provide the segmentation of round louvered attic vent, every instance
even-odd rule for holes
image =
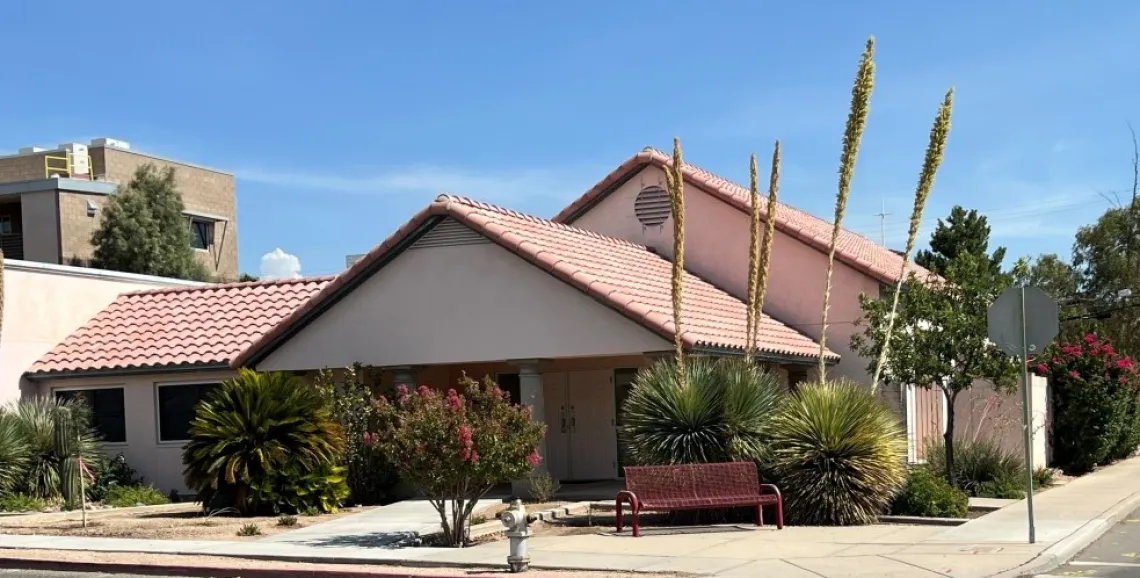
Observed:
[[[644,226],[658,226],[662,224],[669,218],[671,211],[668,191],[659,186],[653,185],[644,188],[639,192],[635,200],[634,208],[635,216]]]

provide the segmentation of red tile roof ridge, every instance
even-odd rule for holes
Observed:
[[[279,286],[303,283],[321,283],[335,279],[336,274],[326,275],[281,279],[234,282],[209,284],[189,287],[181,286],[163,287],[151,289],[144,289],[125,292],[119,296],[151,295],[158,294],[191,293],[215,290],[221,290],[259,286]]]
[[[444,203],[453,202],[479,209],[487,210],[514,217],[528,220],[532,222],[553,228],[587,235],[593,238],[610,242],[614,244],[643,249],[649,251],[649,247],[628,240],[567,224],[506,208],[500,206],[458,195],[444,193],[436,199],[436,203]]]

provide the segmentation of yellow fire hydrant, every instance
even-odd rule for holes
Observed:
[[[509,554],[507,560],[511,572],[515,573],[528,571],[530,559],[528,554],[527,543],[531,534],[528,517],[521,499],[516,499],[508,510],[502,513],[501,522],[506,528],[505,534],[509,540]]]

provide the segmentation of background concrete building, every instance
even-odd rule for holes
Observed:
[[[238,237],[235,180],[232,174],[183,162],[166,159],[132,150],[127,142],[100,137],[89,144],[65,143],[51,149],[27,146],[14,155],[0,156],[0,247],[9,258],[56,264],[88,265],[93,254],[90,237],[99,224],[100,209],[119,184],[127,184],[139,166],[150,162],[158,168],[174,167],[177,187],[183,198],[188,226],[192,231],[194,248],[209,271],[221,279],[238,279]]]

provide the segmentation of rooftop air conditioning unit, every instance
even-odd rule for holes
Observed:
[[[105,147],[116,148],[124,150],[130,150],[131,147],[129,142],[112,138],[102,137],[98,138],[92,139],[90,145],[97,147]]]
[[[27,155],[34,154],[47,151],[44,147],[30,146],[28,147],[23,147],[18,150],[18,155]]]

